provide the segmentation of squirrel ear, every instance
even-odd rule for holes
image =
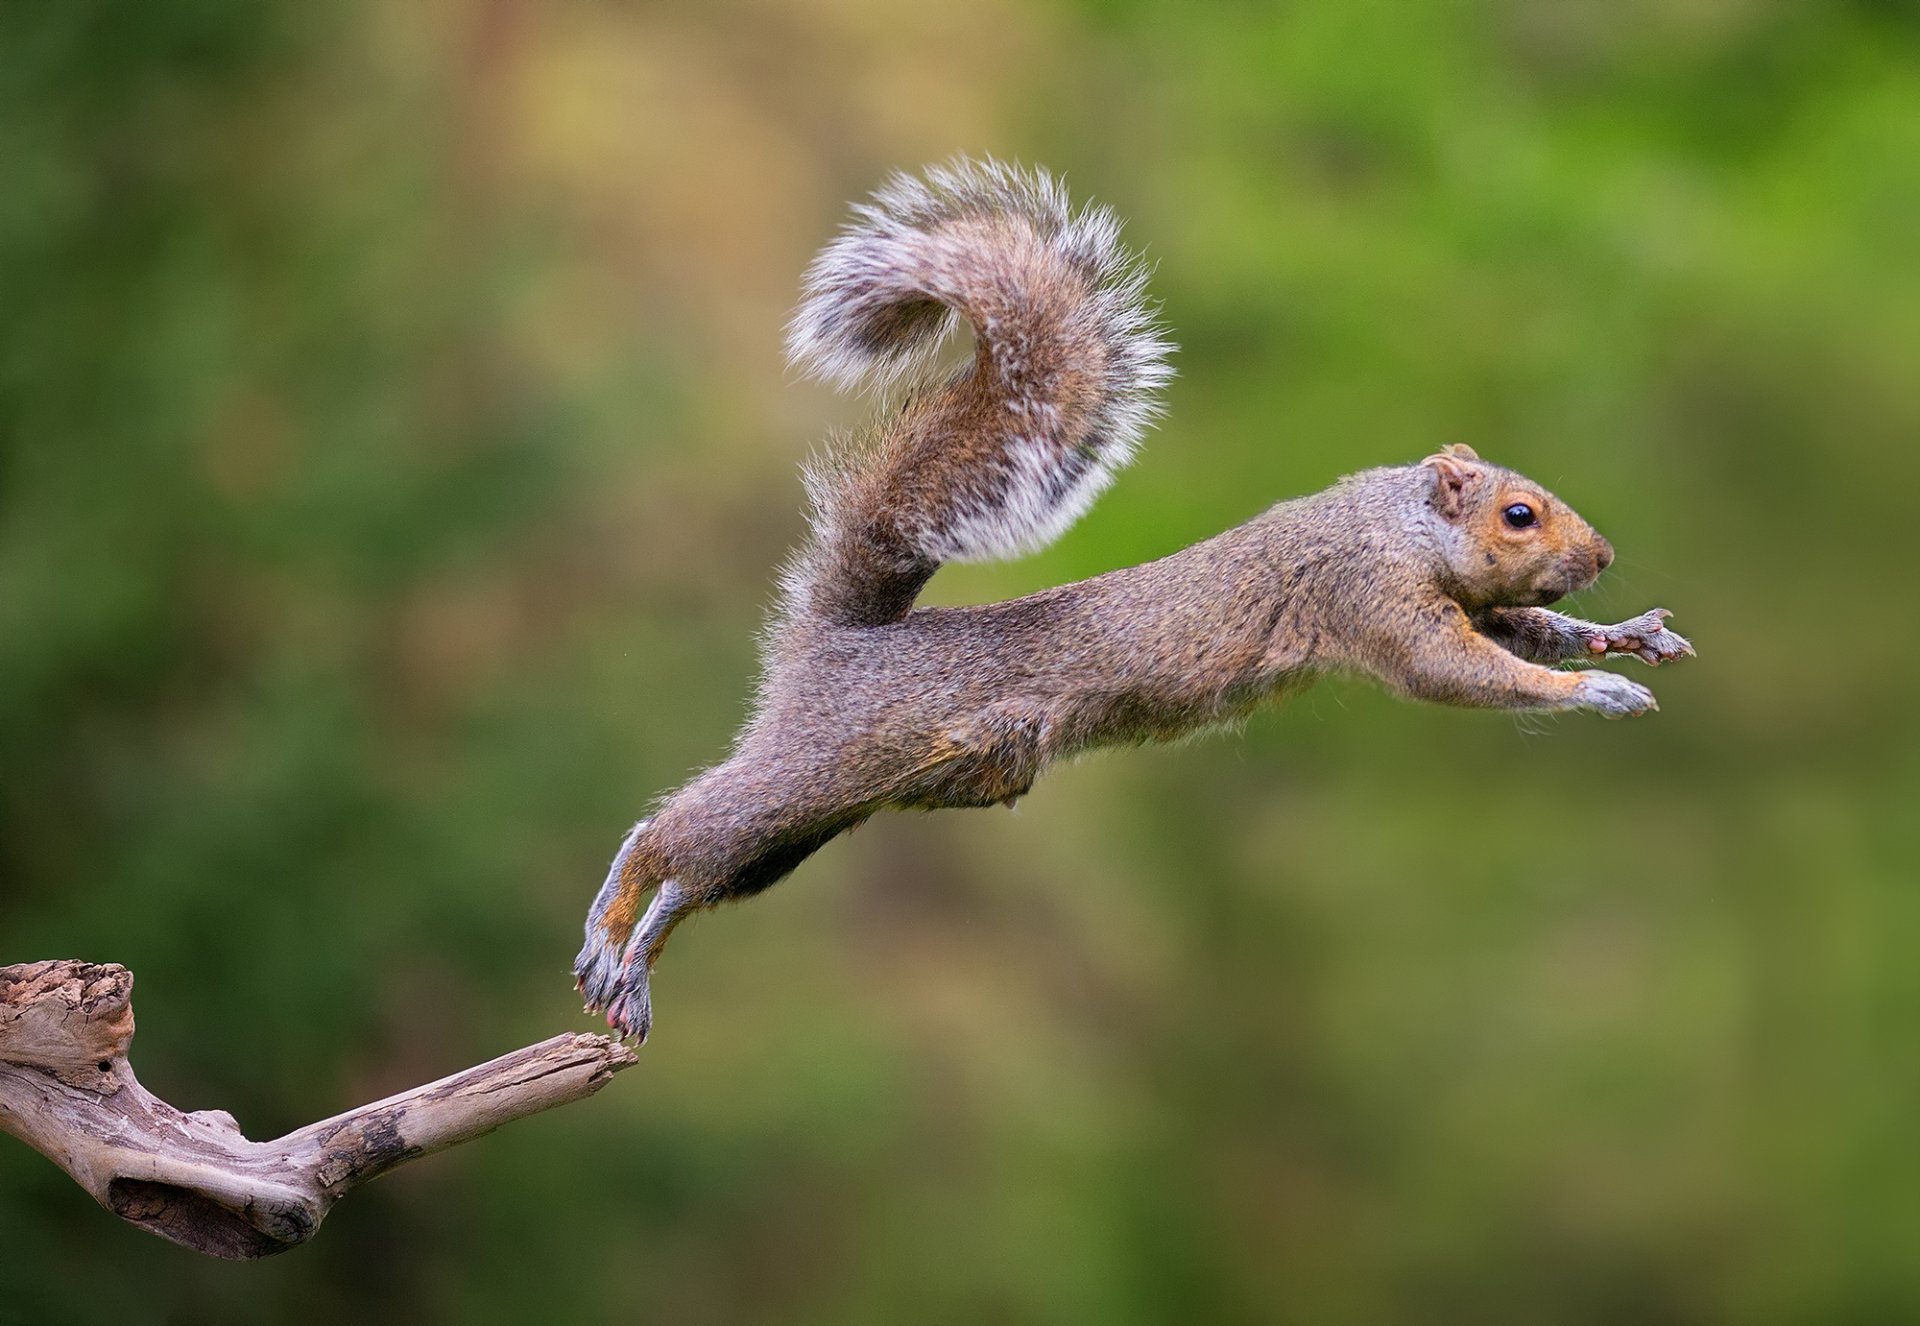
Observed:
[[[1433,484],[1431,499],[1436,509],[1448,520],[1457,519],[1464,509],[1466,489],[1481,477],[1482,470],[1474,462],[1478,460],[1477,454],[1463,444],[1454,444],[1425,459],[1421,465],[1432,472]]]

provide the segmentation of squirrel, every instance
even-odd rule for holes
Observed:
[[[964,160],[887,182],[811,264],[787,341],[792,364],[840,386],[902,387],[890,416],[865,442],[810,468],[811,536],[784,570],[754,705],[727,758],[669,795],[627,835],[592,906],[574,972],[580,992],[620,1035],[645,1040],[652,1023],[650,973],[674,927],[691,913],[766,890],[833,838],[883,809],[1011,806],[1050,762],[1099,747],[1166,740],[1237,719],[1334,671],[1367,673],[1412,698],[1481,709],[1594,711],[1614,719],[1655,709],[1653,694],[1625,676],[1551,666],[1626,654],[1657,665],[1694,652],[1658,608],[1611,626],[1551,613],[1545,606],[1590,585],[1614,558],[1608,541],[1541,485],[1453,444],[1417,463],[1365,470],[1162,559],[1007,601],[971,607],[914,607],[917,594],[944,562],[1015,557],[1052,543],[1093,503],[1157,417],[1171,350],[1145,297],[1145,269],[1119,242],[1119,222],[1104,208],[1075,209],[1048,173]],[[932,358],[962,319],[975,339],[970,363],[943,374]]]

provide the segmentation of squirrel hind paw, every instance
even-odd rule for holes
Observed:
[[[627,834],[590,908],[585,926],[585,941],[573,964],[576,986],[586,999],[590,1011],[605,1007],[618,994],[620,973],[632,943],[644,896],[657,885],[635,856],[653,821],[642,820]]]
[[[607,927],[596,918],[588,923],[586,942],[574,961],[576,987],[583,997],[587,1014],[604,1012],[607,1024],[619,1037],[644,1043],[651,1027],[650,972],[652,959],[647,947],[654,932],[647,927]]]
[[[576,987],[585,1000],[589,1011],[605,1008],[618,995],[623,961],[623,948],[597,927],[590,927],[586,943],[575,958],[573,968]]]
[[[650,972],[645,954],[639,951],[639,936],[631,937],[623,949],[615,946],[601,931],[590,929],[588,942],[575,961],[576,988],[584,996],[586,1013],[605,1012],[607,1024],[623,1038],[634,1038],[644,1043],[651,1025]]]
[[[632,1040],[644,1046],[651,1029],[652,1015],[648,975],[643,966],[638,969],[637,979],[618,995],[607,1008],[605,1015],[607,1024],[622,1040]]]

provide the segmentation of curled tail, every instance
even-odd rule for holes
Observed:
[[[1145,270],[1119,245],[1117,220],[1105,209],[1072,210],[1061,185],[1045,173],[964,161],[888,182],[811,265],[787,345],[796,366],[843,386],[908,384],[903,404],[869,444],[830,458],[807,475],[814,506],[813,537],[788,576],[789,611],[845,624],[872,625],[900,619],[940,563],[1013,557],[1047,546],[1086,510],[1128,458],[1159,409],[1154,393],[1170,378],[1169,343],[1160,338],[1144,294]],[[936,376],[933,357],[958,318],[970,324],[976,344],[972,362],[950,376]]]

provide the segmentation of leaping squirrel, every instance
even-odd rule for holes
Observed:
[[[673,928],[690,913],[767,889],[831,839],[885,808],[981,807],[1016,801],[1051,760],[1103,746],[1175,738],[1297,692],[1328,671],[1361,671],[1416,699],[1473,707],[1636,715],[1657,707],[1647,688],[1611,672],[1557,670],[1549,665],[1628,653],[1654,665],[1694,652],[1658,608],[1610,627],[1555,614],[1543,606],[1590,585],[1614,558],[1608,541],[1543,487],[1456,444],[1416,464],[1366,470],[1159,560],[998,604],[914,608],[915,597],[943,562],[1015,557],[1054,542],[1106,487],[1156,416],[1170,350],[1144,297],[1145,271],[1119,243],[1117,220],[1105,209],[1072,210],[1060,183],[1043,172],[963,161],[887,183],[810,267],[787,347],[796,366],[843,386],[904,386],[897,407],[866,443],[809,472],[812,536],[786,568],[753,712],[726,759],[668,796],[627,835],[592,906],[574,973],[587,1001],[621,1034],[645,1039],[651,1024],[649,974]],[[941,376],[932,357],[961,318],[975,337],[970,364]]]

